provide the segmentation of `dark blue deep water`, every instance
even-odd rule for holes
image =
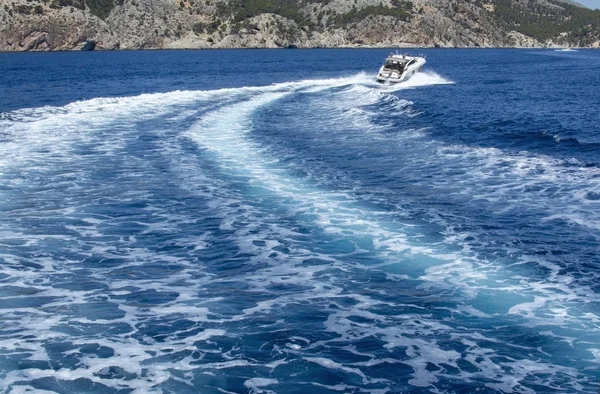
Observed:
[[[196,51],[0,54],[0,388],[1,392],[119,393],[597,393],[600,387],[600,74],[600,52],[539,50],[428,50],[425,71],[401,86],[377,86],[373,77],[388,50],[241,50],[237,51]]]

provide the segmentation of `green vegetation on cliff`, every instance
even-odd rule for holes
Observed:
[[[317,4],[328,4],[328,0],[307,1],[303,0],[234,0],[227,3],[221,3],[219,6],[219,13],[222,19],[226,19],[231,18],[235,24],[243,22],[252,17],[265,13],[272,13],[294,21],[300,26],[315,27],[315,23],[304,10],[306,5]],[[413,10],[413,3],[410,1],[398,0],[393,0],[391,7],[380,5],[361,8],[353,7],[349,12],[339,13],[330,10],[326,12],[331,16],[327,20],[328,24],[332,24],[338,27],[344,27],[348,25],[359,21],[371,16],[377,16],[379,15],[390,16],[403,20],[409,19]],[[324,13],[322,12],[317,19],[317,24],[322,20]]]
[[[230,3],[229,7],[229,11],[233,16],[234,22],[240,22],[244,20],[263,13],[270,13],[277,14],[297,22],[300,24],[306,24],[306,19],[300,8],[301,4],[299,1],[293,0],[235,0]]]
[[[557,1],[549,4],[538,2],[520,2],[513,0],[496,0],[493,14],[505,27],[535,38],[541,41],[552,40],[562,43],[572,43],[582,46],[591,45],[600,35],[600,10],[592,10]]]
[[[92,13],[101,18],[104,19],[108,16],[114,7],[118,4],[122,4],[124,0],[84,0],[86,5],[89,7]]]

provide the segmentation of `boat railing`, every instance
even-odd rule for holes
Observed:
[[[419,53],[418,55],[413,55],[412,53],[408,52],[400,53],[397,49],[396,52],[389,52],[391,53],[387,56],[390,57],[398,56],[411,57],[420,57],[426,60],[426,57],[427,55],[423,53]]]

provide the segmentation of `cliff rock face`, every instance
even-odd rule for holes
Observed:
[[[95,41],[97,49],[208,48],[342,47],[500,47],[581,46],[598,47],[600,43],[600,12],[550,0],[418,0],[412,2],[403,0],[252,0],[13,0],[0,6],[0,51],[80,50],[87,41]]]
[[[87,39],[94,39],[97,43],[97,47],[101,49],[117,49],[119,41],[109,27],[106,22],[84,10],[69,8],[52,9],[43,3],[32,6],[32,3],[21,0],[11,2],[17,5],[11,9],[6,6],[0,6],[0,51],[58,50],[65,50],[80,49],[85,43]]]

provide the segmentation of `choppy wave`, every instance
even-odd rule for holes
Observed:
[[[424,73],[399,86],[380,86],[366,73],[346,78],[298,81],[267,86],[182,92],[82,101],[65,106],[20,110],[1,115],[0,170],[0,258],[1,264],[0,385],[4,391],[108,392],[120,390],[138,392],[390,392],[419,391],[440,392],[486,390],[509,393],[546,391],[595,393],[598,344],[597,242],[600,228],[598,170],[575,160],[437,141],[425,128],[415,128],[411,120],[422,115],[418,103],[404,98],[405,90],[452,83],[438,75]]]

